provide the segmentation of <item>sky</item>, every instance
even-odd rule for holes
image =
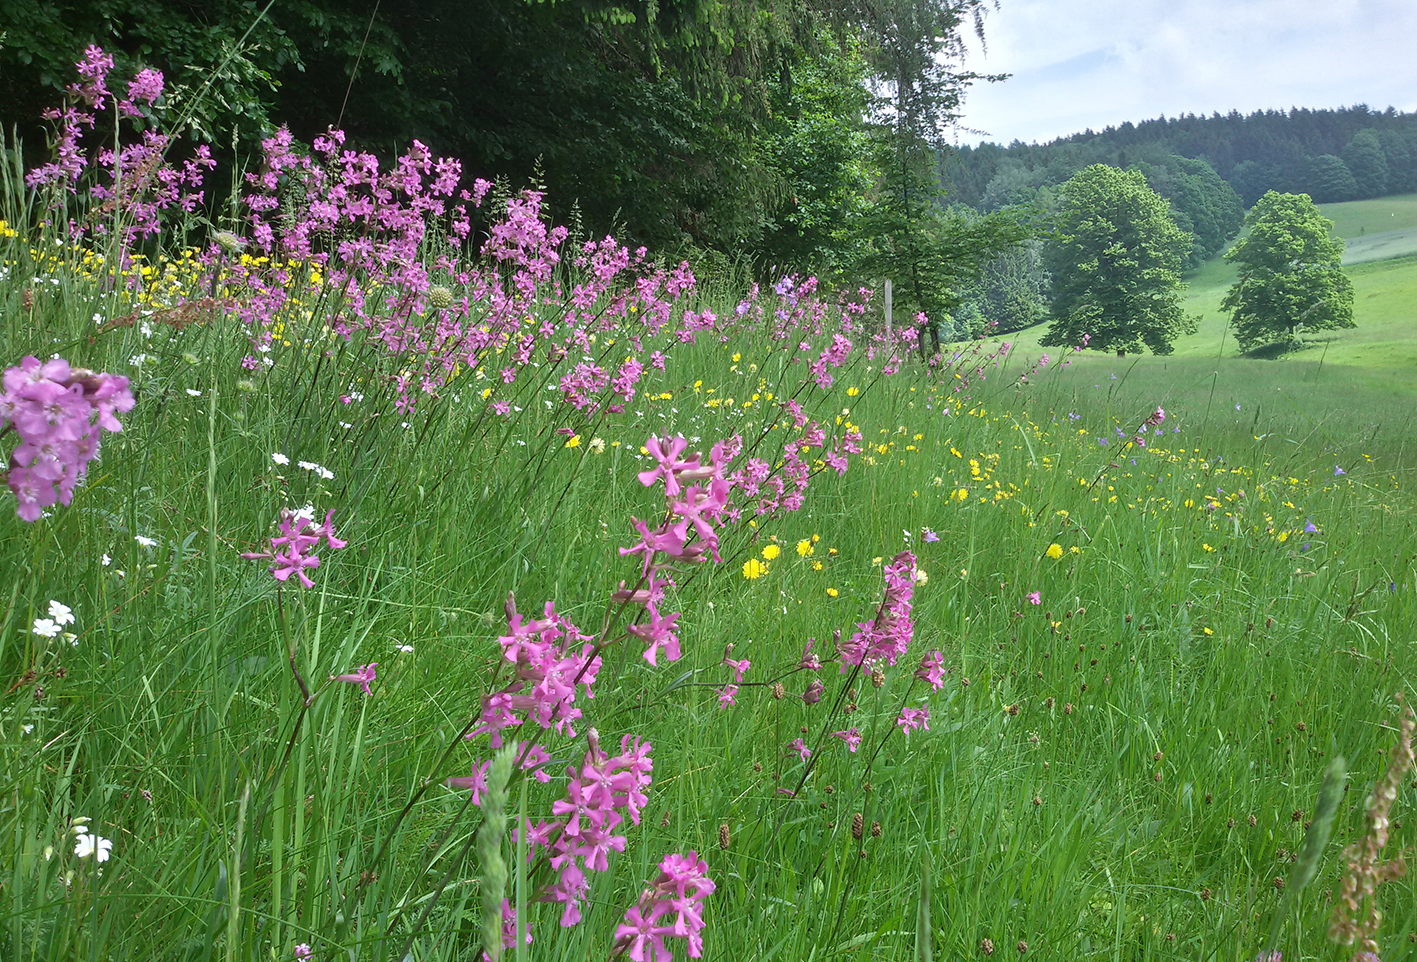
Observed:
[[[1044,142],[1081,131],[1164,116],[1296,107],[1333,108],[1364,103],[1375,109],[1417,110],[1417,0],[1001,0],[985,19],[985,50],[972,35],[964,68],[981,73],[1013,75],[999,84],[978,83],[968,92],[955,140],[958,144]]]

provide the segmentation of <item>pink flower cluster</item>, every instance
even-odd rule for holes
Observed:
[[[502,917],[501,940],[503,949],[514,948],[517,944],[518,927],[522,930],[523,945],[531,945],[533,941],[529,922],[518,926],[515,909],[511,904],[509,899],[502,899],[501,913]],[[491,954],[484,951],[482,955],[483,962],[491,962]]]
[[[1131,442],[1138,447],[1144,448],[1146,444],[1146,437],[1149,428],[1155,427],[1163,422],[1166,417],[1164,409],[1158,406],[1143,422],[1136,430]]]
[[[206,144],[198,145],[190,157],[177,166],[165,158],[175,139],[156,130],[148,123],[139,142],[117,147],[102,145],[95,155],[102,175],[89,189],[94,215],[90,229],[101,235],[109,230],[116,213],[122,215],[125,244],[160,234],[162,213],[174,208],[189,213],[202,204],[204,174],[217,165]],[[82,145],[85,128],[94,129],[97,115],[105,111],[111,94],[106,85],[114,64],[112,56],[92,44],[75,67],[81,79],[67,88],[71,100],[63,107],[44,111],[43,118],[59,122],[55,160],[27,172],[26,185],[35,188],[51,184],[63,185],[73,193],[89,160]],[[121,118],[146,119],[165,89],[162,73],[145,67],[129,81],[127,97],[115,104]],[[77,223],[70,225],[76,237],[84,234],[85,226]]]
[[[667,581],[666,570],[675,563],[701,563],[710,558],[719,562],[717,525],[722,523],[734,482],[724,476],[724,469],[736,454],[741,442],[737,437],[713,445],[710,464],[704,465],[698,452],[682,458],[689,443],[683,438],[649,438],[645,446],[657,465],[638,474],[639,481],[647,488],[663,480],[667,505],[665,520],[652,532],[644,521],[634,519],[633,524],[641,540],[635,545],[619,549],[621,556],[640,555],[642,588],[616,592],[612,600],[643,605],[649,620],[630,626],[626,631],[648,645],[643,655],[652,667],[661,651],[669,662],[682,656],[675,628],[679,614],[662,615],[659,608]]]
[[[586,870],[606,872],[610,851],[624,852],[627,838],[614,832],[628,818],[637,825],[647,798],[644,792],[652,783],[651,743],[627,735],[622,739],[620,755],[611,758],[600,747],[595,729],[587,730],[588,748],[580,766],[566,769],[570,777],[564,799],[553,802],[552,813],[560,818],[524,826],[529,844],[528,859],[535,858],[537,848],[546,848],[551,866],[559,875],[539,896],[539,901],[561,903],[564,907],[559,925],[570,928],[581,921],[580,905],[589,887]]]
[[[642,894],[639,902],[625,913],[625,922],[617,927],[612,954],[623,953],[634,962],[670,962],[673,954],[663,941],[667,938],[686,939],[689,958],[702,957],[703,942],[701,933],[705,923],[702,916],[702,902],[715,891],[716,885],[709,877],[707,864],[692,850],[686,855],[675,853],[666,856],[660,864],[660,874]]]
[[[44,509],[56,503],[70,504],[75,487],[85,478],[88,463],[99,454],[101,429],[116,433],[123,428],[116,415],[131,410],[135,403],[126,377],[73,369],[61,358],[43,362],[32,356],[4,372],[0,408],[0,435],[12,428],[21,440],[10,455],[7,480],[18,501],[18,516],[29,523],[37,520]]]
[[[893,665],[906,650],[913,638],[912,603],[916,559],[911,551],[902,551],[883,569],[886,585],[884,597],[872,621],[858,624],[858,630],[840,648],[841,670],[844,674],[852,666],[868,667],[883,660]]]
[[[320,559],[310,552],[323,537],[331,551],[342,549],[348,543],[337,538],[332,524],[333,510],[328,512],[322,525],[315,528],[311,514],[281,509],[279,525],[280,534],[271,538],[271,547],[268,551],[242,553],[241,558],[273,560],[270,572],[277,581],[286,582],[293,573],[304,588],[311,588],[314,583],[304,572],[319,568]]]
[[[516,610],[515,597],[509,593],[505,606],[509,632],[498,639],[505,660],[514,665],[513,680],[498,692],[484,697],[479,725],[466,736],[469,740],[488,733],[493,749],[503,745],[502,731],[533,719],[543,730],[555,729],[560,734],[577,737],[572,725],[582,714],[577,704],[577,685],[581,686],[586,698],[594,698],[592,689],[601,661],[586,635],[574,624],[555,612],[553,602],[546,602],[543,617],[528,619]],[[531,767],[533,759],[528,756],[522,767]]]

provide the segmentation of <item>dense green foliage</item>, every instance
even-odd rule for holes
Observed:
[[[122,72],[141,62],[161,69],[169,79],[169,105],[185,111],[199,137],[214,142],[226,166],[248,164],[256,141],[282,123],[305,141],[336,123],[360,146],[389,156],[417,137],[436,153],[462,158],[466,173],[545,186],[551,208],[593,237],[612,232],[666,251],[696,249],[726,258],[840,274],[895,269],[903,257],[913,269],[941,262],[933,176],[917,177],[915,155],[938,143],[973,75],[956,70],[965,29],[981,33],[985,0],[835,3],[824,0],[681,0],[677,2],[438,0],[413,5],[357,0],[223,0],[197,5],[178,0],[151,0],[135,5],[102,0],[20,0],[0,7],[0,86],[13,93],[0,107],[0,123],[16,125],[34,156],[44,133],[36,119],[72,78],[72,65],[87,42],[113,49]],[[883,199],[892,216],[872,223],[862,218]],[[919,306],[943,303],[921,288]]]
[[[1149,186],[1171,202],[1172,214],[1179,227],[1192,235],[1192,246],[1184,265],[1192,270],[1222,250],[1229,241],[1235,237],[1243,223],[1245,212],[1238,195],[1206,161],[1174,156],[1161,165],[1143,163],[1136,165],[1146,176]]]
[[[1032,240],[1017,245],[984,264],[976,277],[961,286],[960,293],[961,302],[954,312],[951,336],[957,340],[980,333],[1004,334],[1039,323],[1046,318],[1050,278],[1043,262],[1041,240]]]
[[[1097,132],[1090,130],[1041,145],[1016,142],[1006,147],[990,143],[964,148],[943,160],[942,173],[952,194],[966,203],[982,206],[1025,179],[1034,187],[1059,184],[1087,164],[1102,163],[1125,167],[1138,163],[1163,164],[1171,156],[1206,160],[1237,192],[1247,208],[1268,190],[1308,193],[1320,202],[1355,199],[1417,190],[1417,115],[1388,109],[1379,113],[1363,105],[1336,110],[1293,109],[1178,117],[1126,123]],[[1338,161],[1355,180],[1349,185],[1328,160],[1315,164],[1326,155]]]
[[[1343,242],[1329,236],[1333,223],[1322,216],[1308,195],[1280,194],[1272,191],[1264,195],[1248,214],[1249,231],[1225,256],[1240,265],[1239,278],[1221,306],[1232,314],[1235,333],[1243,351],[1282,337],[1293,342],[1300,328],[1321,330],[1353,327],[1353,285],[1341,269]]]
[[[1170,354],[1175,338],[1194,329],[1194,322],[1182,311],[1180,270],[1192,239],[1175,224],[1166,201],[1150,188],[1140,173],[1096,164],[1074,175],[1061,188],[1053,235],[1047,248],[1046,261],[1053,275],[1052,322],[1041,343],[1048,346],[1088,346],[1096,350],[1139,351],[1144,346],[1156,354]]]

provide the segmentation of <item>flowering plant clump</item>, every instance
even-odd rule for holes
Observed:
[[[708,865],[692,850],[686,855],[670,854],[660,862],[660,874],[642,894],[639,901],[624,914],[625,922],[617,927],[612,953],[625,955],[634,962],[663,962],[673,958],[664,941],[665,937],[686,939],[688,956],[701,958],[703,948],[701,902],[716,890],[715,883],[708,877]]]
[[[83,170],[95,163],[102,176],[87,191],[94,215],[90,224],[70,222],[71,236],[82,237],[87,230],[99,235],[108,234],[114,214],[120,213],[129,221],[122,229],[125,250],[136,241],[160,235],[162,214],[173,209],[190,213],[202,205],[204,173],[217,165],[208,146],[200,143],[180,166],[169,163],[165,156],[175,139],[151,126],[166,83],[160,71],[144,67],[128,83],[126,96],[120,99],[106,86],[115,61],[103,49],[91,45],[85,49],[84,59],[76,65],[80,80],[68,86],[69,100],[63,107],[46,110],[42,116],[59,124],[55,160],[26,174],[26,185],[34,189],[52,184],[67,193],[76,193]],[[141,141],[117,147],[102,146],[90,158],[83,145],[85,127],[94,131],[98,115],[107,110],[111,99],[120,118],[144,122]]]
[[[69,506],[75,489],[85,478],[88,464],[99,455],[101,429],[116,433],[123,429],[116,415],[131,410],[135,403],[126,377],[75,369],[59,357],[46,362],[28,356],[18,366],[7,369],[3,376],[3,392],[0,396],[0,436],[13,429],[20,441],[10,455],[6,481],[18,500],[17,516],[30,523],[38,519],[44,509],[58,502]]]
[[[305,572],[319,567],[320,559],[310,552],[323,537],[330,550],[341,550],[348,543],[336,537],[332,521],[334,510],[329,511],[323,523],[317,527],[313,526],[313,509],[306,508],[294,512],[282,508],[279,522],[280,534],[271,538],[271,547],[268,551],[242,553],[241,557],[247,559],[268,559],[274,562],[269,570],[276,580],[283,583],[293,574],[304,588],[311,588],[314,583]]]
[[[913,634],[911,615],[916,563],[915,555],[908,550],[900,552],[883,570],[887,587],[875,617],[869,622],[858,623],[858,629],[840,648],[841,672],[845,673],[854,666],[869,667],[883,660],[893,666],[910,644]]]

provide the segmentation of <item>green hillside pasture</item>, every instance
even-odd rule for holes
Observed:
[[[1283,463],[1287,471],[1331,472],[1334,463],[1350,464],[1375,458],[1396,476],[1411,477],[1417,470],[1417,411],[1412,403],[1413,379],[1377,376],[1370,368],[1308,360],[1272,361],[1238,357],[1130,357],[1123,359],[1094,355],[1076,355],[1068,366],[1034,387],[1039,400],[1058,420],[1076,412],[1089,424],[1130,429],[1145,412],[1160,405],[1169,413],[1168,423],[1181,425],[1230,458]]]
[[[1215,257],[1188,278],[1186,312],[1201,316],[1197,334],[1177,341],[1172,357],[1128,356],[1043,348],[1038,342],[1047,329],[1045,324],[1010,334],[1018,366],[1029,367],[1045,352],[1056,361],[1031,379],[1058,392],[1049,403],[1057,411],[1096,411],[1127,416],[1157,403],[1182,415],[1233,450],[1259,434],[1273,443],[1308,450],[1300,460],[1320,462],[1343,445],[1370,438],[1400,465],[1417,464],[1417,417],[1408,412],[1417,396],[1417,379],[1412,372],[1417,362],[1417,256],[1358,265],[1348,271],[1355,288],[1355,329],[1311,334],[1310,346],[1277,360],[1240,356],[1220,304],[1236,276],[1235,266]]]
[[[1354,330],[1312,332],[1303,336],[1308,347],[1286,356],[1289,361],[1299,360],[1366,369],[1375,382],[1392,381],[1392,390],[1411,395],[1417,384],[1410,371],[1417,362],[1417,255],[1353,265],[1347,269],[1355,289]],[[1187,312],[1201,316],[1197,334],[1177,341],[1175,357],[1237,355],[1238,347],[1227,332],[1228,316],[1221,311],[1221,303],[1237,275],[1235,266],[1216,258],[1190,276],[1185,304]],[[1411,230],[1413,244],[1417,246],[1417,229]]]
[[[1318,206],[1324,216],[1334,221],[1334,234],[1349,240],[1370,235],[1417,227],[1417,193],[1366,200],[1324,204]]]
[[[1344,265],[1350,265],[1417,254],[1417,227],[1412,227],[1365,235],[1347,239],[1343,259]]]

